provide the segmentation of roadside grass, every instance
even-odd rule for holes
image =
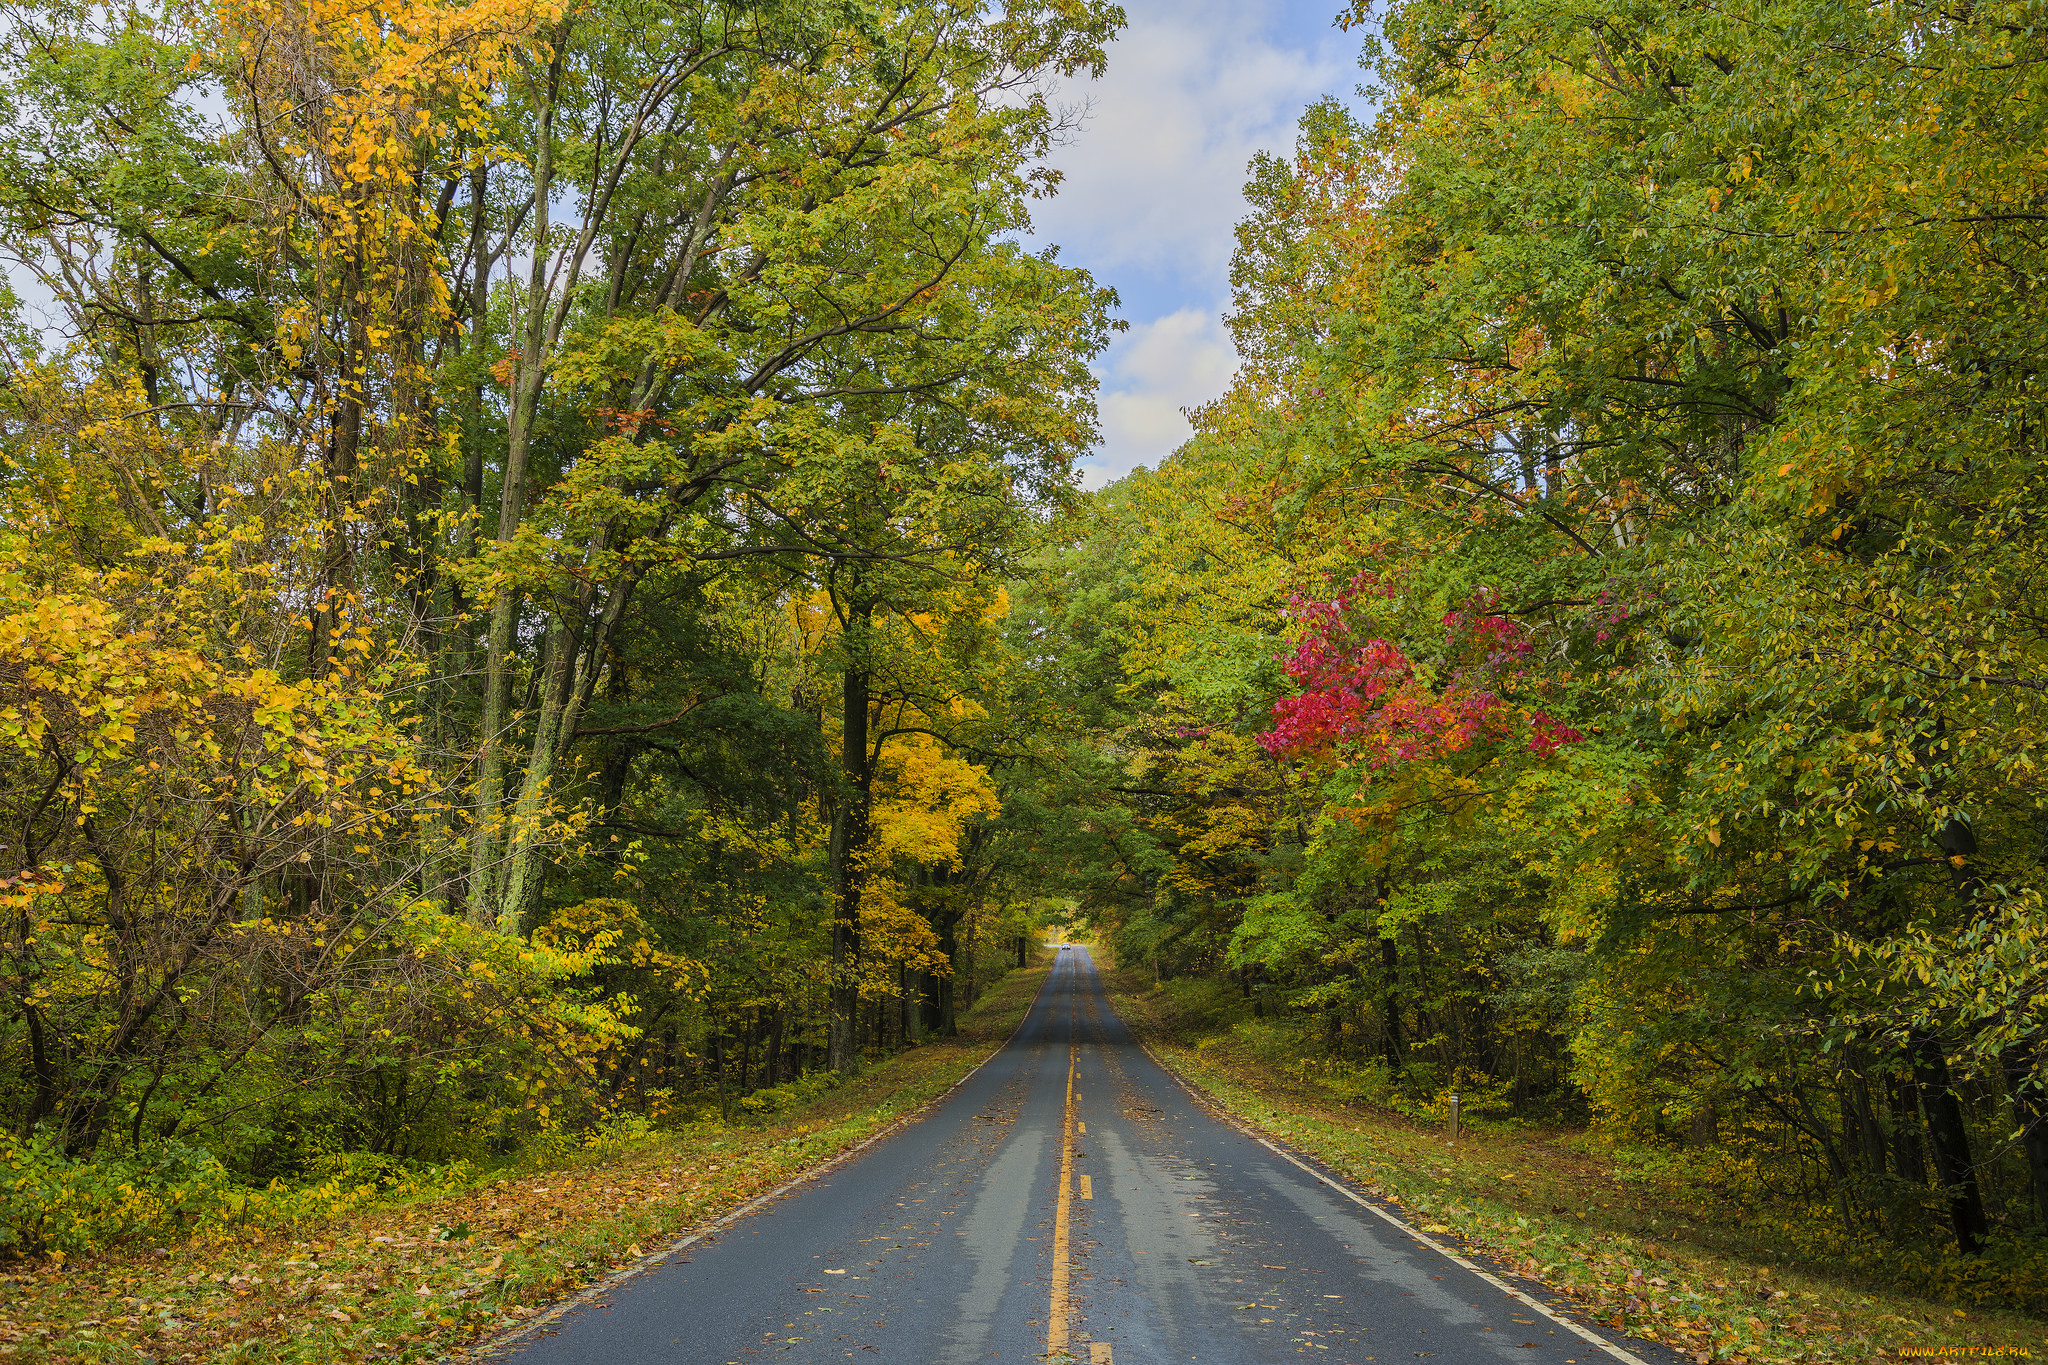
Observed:
[[[1712,1209],[1674,1200],[1625,1161],[1578,1136],[1482,1127],[1449,1144],[1441,1127],[1335,1097],[1301,1074],[1291,1076],[1237,1031],[1178,1017],[1172,993],[1106,966],[1105,981],[1118,1010],[1160,1059],[1222,1108],[1319,1159],[1402,1210],[1414,1225],[1561,1294],[1580,1314],[1636,1337],[1667,1343],[1698,1363],[1741,1365],[1973,1356],[2037,1357],[2048,1353],[2048,1321],[2017,1311],[1937,1301],[1827,1273],[1714,1218]]]
[[[52,1365],[167,1365],[171,1362],[299,1365],[440,1358],[488,1346],[490,1338],[590,1283],[860,1142],[940,1095],[999,1047],[1017,1027],[1052,963],[1044,953],[1035,965],[1002,978],[962,1019],[959,1038],[930,1042],[885,1060],[814,1100],[750,1126],[710,1123],[675,1132],[614,1131],[539,1168],[479,1182],[464,1190],[384,1204],[337,1221],[58,1262],[25,1262],[0,1272],[0,1361]]]

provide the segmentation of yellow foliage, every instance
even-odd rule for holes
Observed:
[[[994,818],[1001,805],[986,768],[965,760],[926,735],[893,736],[885,746],[878,769],[874,811],[875,851],[881,860],[900,858],[928,866],[958,866],[965,829],[975,820]]]

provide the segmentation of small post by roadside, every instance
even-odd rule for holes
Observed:
[[[1453,1092],[1448,1095],[1448,1113],[1449,1141],[1455,1142],[1459,1135],[1461,1111],[1461,1100],[1458,1093]]]

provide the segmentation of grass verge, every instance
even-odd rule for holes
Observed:
[[[22,1264],[0,1275],[0,1360],[48,1365],[149,1365],[275,1362],[279,1365],[441,1358],[481,1343],[597,1279],[844,1151],[937,1097],[1002,1045],[1019,1023],[1050,966],[1050,958],[1003,978],[962,1020],[961,1037],[923,1045],[884,1061],[814,1102],[755,1127],[713,1125],[597,1144],[547,1167],[485,1182],[455,1194],[381,1206],[330,1224],[55,1263]]]
[[[1975,1357],[2042,1358],[2048,1325],[2022,1313],[1937,1302],[1860,1284],[1715,1245],[1696,1208],[1662,1207],[1603,1154],[1538,1133],[1469,1131],[1451,1145],[1442,1132],[1397,1115],[1337,1100],[1281,1073],[1232,1031],[1196,1030],[1178,1017],[1170,994],[1109,967],[1104,974],[1115,1007],[1162,1061],[1224,1110],[1328,1164],[1403,1211],[1414,1225],[1551,1290],[1584,1316],[1639,1338],[1666,1343],[1701,1365],[1750,1365]]]

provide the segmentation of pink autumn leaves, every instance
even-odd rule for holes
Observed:
[[[1274,756],[1318,759],[1373,769],[1438,759],[1483,745],[1514,745],[1544,757],[1584,736],[1541,711],[1511,703],[1504,694],[1525,685],[1532,642],[1523,626],[1493,610],[1493,597],[1482,592],[1443,617],[1444,647],[1439,665],[1423,672],[1400,646],[1383,638],[1362,638],[1371,621],[1355,608],[1362,597],[1392,598],[1394,587],[1363,572],[1330,601],[1294,595],[1285,614],[1301,633],[1283,667],[1302,691],[1274,703],[1274,726],[1258,740]]]

